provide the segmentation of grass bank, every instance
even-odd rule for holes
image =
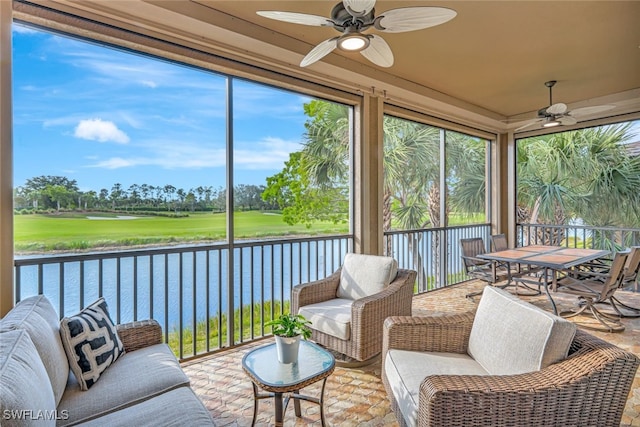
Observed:
[[[263,324],[275,318],[279,317],[281,313],[288,313],[290,309],[290,301],[286,300],[283,308],[281,301],[265,301],[264,305],[257,303],[252,307],[248,305],[244,306],[242,312],[242,322],[240,318],[240,309],[235,309],[234,314],[234,342],[247,341],[253,338],[271,334],[271,327],[263,328]],[[195,331],[191,328],[185,328],[182,333],[183,351],[183,356],[188,357],[229,346],[227,339],[227,313],[217,313],[209,318],[208,323],[204,320],[196,323]],[[175,326],[168,334],[168,345],[176,356],[180,358],[180,330]],[[195,340],[196,352],[193,352],[194,336]],[[207,335],[207,325],[209,329]],[[240,324],[242,331],[241,335]]]
[[[198,242],[214,242],[226,239],[226,221],[224,213],[197,213],[181,218],[158,217],[154,216],[124,217],[111,214],[81,213],[66,213],[62,215],[14,215],[14,235],[15,249],[17,253],[25,253],[59,251],[71,251],[147,245]],[[290,226],[284,222],[280,214],[250,211],[234,213],[235,239],[243,239],[299,235],[339,234],[348,232],[348,225],[319,222],[308,228],[303,225]]]

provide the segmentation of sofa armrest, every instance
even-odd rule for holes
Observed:
[[[624,405],[640,361],[635,355],[597,338],[578,330],[572,347],[573,353],[564,360],[539,371],[515,375],[489,376],[436,375],[425,378],[420,387],[418,425],[433,426],[488,425],[505,425],[517,420],[520,425],[540,426],[559,425],[619,425]],[[450,408],[461,408],[455,412]]]
[[[383,331],[383,359],[389,349],[399,349],[411,351],[426,351],[439,352],[466,353],[475,312],[470,312],[461,314],[448,314],[424,317],[395,316],[385,319]]]
[[[162,329],[158,322],[152,319],[137,321],[116,325],[118,335],[123,343],[126,352],[129,352],[153,345],[163,343]]]
[[[337,290],[339,283],[341,271],[339,268],[338,270],[326,278],[298,285],[295,286],[292,291],[291,302],[292,307],[291,312],[297,314],[300,307],[325,301],[336,298]]]

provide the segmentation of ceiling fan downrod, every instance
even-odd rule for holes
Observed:
[[[549,106],[551,106],[553,105],[552,98],[552,87],[558,82],[554,80],[552,80],[550,81],[545,82],[545,86],[549,88]]]

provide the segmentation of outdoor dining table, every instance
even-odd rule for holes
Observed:
[[[530,245],[512,249],[476,255],[479,258],[493,261],[540,267],[543,269],[543,275],[539,278],[539,282],[544,286],[545,292],[553,308],[554,314],[558,314],[556,305],[550,293],[549,285],[551,280],[552,289],[555,291],[558,271],[569,269],[596,259],[610,255],[609,251],[605,250],[574,248],[568,248],[559,246],[537,245]]]

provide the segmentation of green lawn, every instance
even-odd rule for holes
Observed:
[[[116,215],[91,213],[87,214],[67,214],[61,215],[15,215],[14,220],[14,239],[16,252],[87,249],[120,246],[198,241],[202,242],[224,240],[226,235],[225,213],[196,213],[184,218],[152,217],[139,217],[135,219],[114,219]],[[348,224],[316,223],[310,229],[302,225],[291,226],[283,222],[280,214],[251,211],[235,213],[235,238],[259,238],[269,236],[337,234],[348,233]],[[90,219],[88,217],[102,217],[111,219]]]
[[[117,214],[105,213],[66,213],[58,215],[14,215],[14,235],[15,249],[17,253],[41,252],[60,250],[74,250],[185,242],[212,242],[225,240],[226,234],[225,213],[192,213],[187,217],[176,218],[156,216],[141,216],[134,219],[116,219]],[[255,211],[237,212],[234,216],[236,239],[246,239],[284,236],[342,234],[348,233],[348,225],[319,222],[308,228],[303,225],[290,226],[282,221],[280,214]],[[466,216],[450,215],[450,225],[454,225],[484,222],[484,215]]]

